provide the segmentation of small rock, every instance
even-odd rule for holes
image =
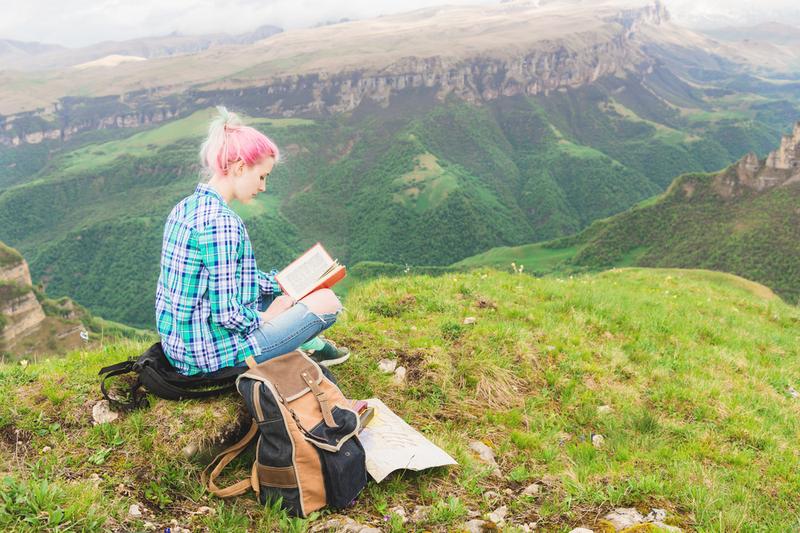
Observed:
[[[400,516],[402,523],[406,523],[408,520],[405,509],[401,506],[399,506],[392,508],[389,512],[390,514],[394,514]]]
[[[611,406],[607,405],[602,405],[597,407],[597,413],[600,415],[610,414],[609,413],[613,412],[613,408]]]
[[[647,522],[661,522],[666,519],[667,515],[666,510],[654,508],[645,516],[644,521]]]
[[[117,419],[119,414],[111,410],[108,400],[101,400],[94,404],[92,411],[93,420],[95,425],[105,423],[109,423]]]
[[[185,458],[190,459],[196,455],[199,450],[199,445],[195,442],[191,442],[182,448],[182,453]]]
[[[51,451],[53,449],[49,446],[44,446],[41,451],[41,453],[47,453]]]
[[[477,453],[481,461],[493,467],[492,475],[496,477],[502,477],[502,473],[499,468],[498,464],[496,462],[494,452],[485,443],[478,441],[471,441],[469,444],[469,448],[476,453]]]
[[[604,439],[603,435],[597,434],[593,434],[591,438],[592,444],[595,448],[601,448],[604,444]]]
[[[140,507],[136,504],[132,504],[129,508],[129,515],[133,518],[140,518],[143,516]]]
[[[393,381],[397,384],[401,384],[405,382],[407,372],[405,367],[401,366],[395,369],[393,377]]]
[[[681,533],[682,529],[676,526],[669,525],[659,521],[656,521],[651,523],[661,530],[666,531],[672,533]]]
[[[514,493],[513,489],[507,488],[503,490],[506,495],[513,495]]]
[[[413,523],[417,523],[422,522],[426,520],[430,510],[430,506],[425,506],[417,505],[414,509],[410,518]]]
[[[410,330],[415,331],[417,330],[417,327],[416,326],[412,326],[411,325]]]
[[[788,386],[787,388],[788,392],[792,397],[796,398],[800,397],[800,393],[791,386]]]
[[[557,349],[556,348],[556,347],[552,345],[548,345],[545,347],[546,351],[551,352]]]
[[[529,532],[531,531],[535,531],[538,526],[538,522],[530,522],[528,523],[523,525],[522,527],[523,531]]]
[[[594,533],[593,530],[581,527],[571,530],[569,533]]]
[[[397,361],[388,359],[382,359],[378,365],[381,372],[388,374],[390,374],[394,372],[397,366]]]
[[[524,489],[522,494],[525,496],[531,496],[540,494],[542,487],[537,483],[532,483]]]
[[[498,525],[502,525],[505,521],[505,517],[508,510],[507,506],[504,505],[496,509],[487,515],[488,520]]]
[[[92,473],[89,479],[96,487],[100,484],[102,480],[100,476],[96,473]]]
[[[470,325],[475,323],[476,321],[476,317],[466,317],[463,322],[464,325]]]
[[[156,524],[153,523],[149,521],[145,521],[143,525],[144,529],[147,530],[154,530],[157,528]]]
[[[604,519],[610,522],[614,526],[617,531],[624,529],[643,522],[644,518],[635,508],[618,508],[604,516]]]
[[[207,506],[200,506],[195,513],[196,514],[207,515],[212,515],[216,513],[216,510]]]
[[[490,490],[485,492],[484,492],[482,496],[485,500],[492,500],[496,499],[500,497],[500,494],[495,491]]]
[[[483,520],[478,519],[474,519],[467,522],[462,526],[464,530],[469,533],[483,533],[484,527],[488,524]]]

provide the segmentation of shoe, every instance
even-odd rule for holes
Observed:
[[[321,349],[313,351],[309,354],[309,357],[320,365],[328,367],[340,364],[346,361],[350,356],[350,350],[345,347],[339,347],[334,343],[328,339],[324,339],[325,346]]]

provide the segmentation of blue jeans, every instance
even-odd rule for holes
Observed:
[[[289,309],[274,317],[269,322],[263,323],[254,333],[261,352],[253,357],[259,363],[295,350],[302,344],[311,339],[334,324],[339,313],[331,313],[318,315],[313,312],[303,302],[298,302]],[[265,311],[274,299],[274,297],[263,297],[259,302],[259,311]],[[245,366],[246,362],[241,362],[236,366]]]

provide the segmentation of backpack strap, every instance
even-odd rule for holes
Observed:
[[[108,378],[136,371],[135,370],[136,359],[129,360],[104,367],[97,373],[102,377],[100,385],[101,392],[103,396],[111,405],[124,412],[132,410],[143,406],[147,401],[144,392],[141,390],[142,384],[139,378],[132,384],[129,394],[130,400],[126,402],[121,401],[110,396],[105,382]]]
[[[141,383],[147,390],[159,397],[172,400],[189,399],[201,399],[215,396],[235,390],[235,383],[229,383],[204,390],[193,390],[175,385],[171,380],[166,379],[157,369],[150,366],[142,366],[139,372]],[[198,383],[193,386],[201,386],[206,385],[203,383]]]
[[[217,487],[215,481],[223,469],[246,448],[256,435],[258,431],[258,425],[254,418],[252,424],[245,436],[238,442],[222,452],[211,462],[201,475],[201,480],[204,486],[208,491],[217,496],[223,498],[244,494],[247,490],[252,489],[258,494],[260,491],[256,467],[258,463],[254,461],[250,478],[242,480],[227,487],[223,488]],[[219,464],[209,473],[209,469],[219,460]]]

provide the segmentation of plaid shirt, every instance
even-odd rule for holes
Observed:
[[[168,217],[164,231],[160,273],[156,296],[156,321],[165,354],[176,369],[187,375],[213,372],[221,368],[235,365],[259,351],[253,333],[261,323],[258,307],[259,296],[279,293],[280,289],[274,278],[275,270],[268,274],[258,270],[249,237],[240,217],[229,208],[219,193],[206,184],[199,184],[194,193],[177,204]]]

